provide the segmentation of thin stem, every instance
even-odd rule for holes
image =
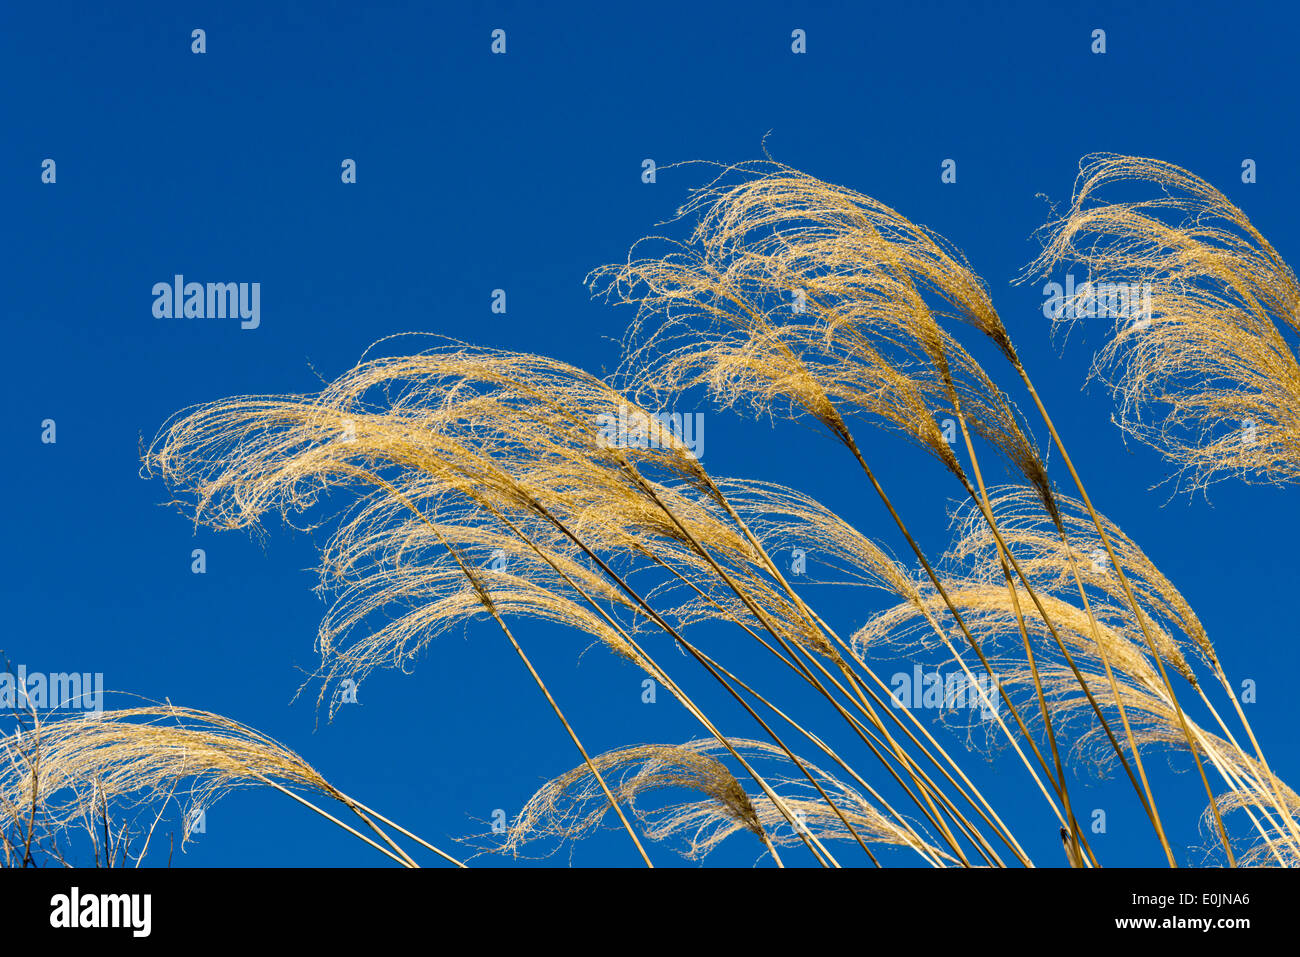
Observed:
[[[268,778],[261,775],[250,769],[246,769],[251,776],[297,801],[382,853],[405,868],[414,868],[418,867],[410,859],[401,857],[369,838],[352,827],[291,790]]]
[[[361,809],[444,859],[460,868],[466,868],[465,864],[413,833],[351,797],[339,792],[341,798],[347,803]]]

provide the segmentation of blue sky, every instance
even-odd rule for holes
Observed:
[[[1008,283],[1038,251],[1031,234],[1069,192],[1080,155],[1100,150],[1155,156],[1185,166],[1224,189],[1291,263],[1300,262],[1293,12],[1283,5],[1093,4],[1051,9],[1011,3],[545,5],[145,3],[111,6],[10,3],[0,15],[0,188],[5,220],[4,530],[0,583],[7,614],[0,649],[30,670],[104,672],[107,687],[224,713],[284,740],[342,788],[436,842],[480,831],[497,807],[512,814],[544,779],[576,765],[576,754],[499,634],[488,624],[440,641],[411,674],[376,674],[335,721],[318,729],[309,702],[290,706],[325,607],[313,593],[311,539],[274,527],[267,541],[198,530],[165,506],[162,485],[139,478],[139,448],[176,409],[229,395],[307,391],[348,369],[371,342],[395,332],[424,331],[555,356],[597,372],[614,369],[628,313],[591,300],[581,280],[671,215],[699,174],[669,170],[643,185],[640,163],[760,158],[764,136],[774,158],[876,197],[952,239],[985,279],[1100,508],[1127,530],[1193,602],[1233,676],[1259,680],[1251,719],[1282,776],[1300,776],[1289,676],[1300,662],[1291,617],[1276,604],[1242,599],[1244,585],[1287,596],[1297,575],[1292,492],[1225,482],[1204,501],[1150,489],[1168,473],[1154,452],[1121,442],[1104,391],[1081,392],[1091,349],[1052,347],[1038,286]],[[639,674],[559,629],[522,625],[520,635],[591,750],[694,737],[695,727],[673,703],[641,704]],[[902,553],[841,450],[808,428],[751,424],[707,409],[705,462],[715,474],[770,478],[817,496]],[[372,864],[379,858],[277,795],[247,792],[209,811],[207,832],[177,864]],[[878,472],[931,553],[947,544],[942,504],[953,487],[894,438],[870,437]],[[261,324],[154,319],[150,287],[179,273],[194,279],[261,282]],[[1107,864],[1158,863],[1159,851],[1126,789],[1111,781],[1087,789],[1082,804],[1111,810],[1111,830],[1094,847]],[[1057,835],[1010,763],[980,772],[1035,857],[1058,863]],[[1196,843],[1197,782],[1162,773],[1175,844]],[[636,864],[627,837],[614,833],[578,847],[577,864]],[[861,595],[829,592],[818,603],[848,628],[865,618]],[[715,860],[748,865],[759,849],[742,834]],[[490,55],[490,31],[507,29],[508,54]],[[191,549],[207,550],[207,575],[190,574]],[[508,290],[507,315],[489,312],[492,289]],[[1107,54],[1089,53],[1092,29],[1107,30]],[[808,54],[790,53],[792,29],[807,30]],[[958,161],[958,183],[940,184],[943,159]],[[1257,160],[1258,183],[1240,183],[1242,159]],[[357,160],[357,184],[339,182],[344,158]],[[192,29],[206,30],[207,53],[190,53]],[[57,444],[40,443],[45,418],[57,420]],[[57,183],[41,183],[43,159],[57,161]]]

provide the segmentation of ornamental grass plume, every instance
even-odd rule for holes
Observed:
[[[691,453],[666,429],[645,447],[607,445],[597,422],[627,406],[625,397],[576,369],[535,357],[467,350],[436,350],[426,355],[366,363],[317,396],[231,400],[192,410],[165,429],[146,458],[146,470],[191,495],[195,520],[220,527],[253,526],[268,509],[287,519],[313,508],[325,488],[347,488],[357,500],[323,551],[321,588],[343,594],[321,629],[320,648],[345,668],[408,660],[429,636],[472,613],[477,597],[447,546],[466,556],[495,555],[494,567],[476,572],[511,609],[579,626],[635,661],[638,654],[617,634],[621,622],[593,617],[593,602],[625,611],[636,603],[594,560],[598,553],[620,568],[646,560],[673,566],[693,589],[718,588],[721,567],[769,606],[762,615],[805,644],[822,648],[825,640],[761,579],[755,547],[709,499],[722,497]],[[415,605],[411,613],[365,639],[365,647],[341,652],[345,637],[373,613],[392,605]],[[383,406],[366,405],[362,397],[372,389],[384,393]],[[669,486],[646,476],[653,469],[677,483]],[[658,421],[637,410],[649,429]]]
[[[364,670],[387,656],[390,663],[407,660],[421,646],[413,641],[470,615],[478,596],[454,555],[496,555],[496,568],[478,570],[479,581],[494,579],[500,603],[580,627],[633,658],[635,654],[571,595],[585,593],[605,603],[626,606],[630,601],[584,558],[572,532],[612,531],[583,513],[594,499],[636,497],[626,476],[608,465],[613,456],[694,476],[700,469],[682,446],[656,441],[653,447],[603,451],[592,440],[596,418],[611,407],[609,389],[576,369],[535,357],[449,347],[419,356],[375,360],[362,364],[318,395],[221,402],[189,411],[165,428],[146,458],[146,470],[190,495],[194,520],[219,527],[254,527],[268,510],[290,521],[314,508],[326,489],[350,491],[355,501],[322,552],[321,588],[343,593],[321,630],[321,651]],[[419,600],[414,618],[395,620],[387,632],[366,638],[369,648],[339,653],[345,637],[374,611]],[[625,548],[636,539],[625,534],[620,541],[599,543]]]
[[[613,302],[635,304],[639,314],[628,335],[623,371],[635,396],[660,396],[703,384],[723,406],[744,405],[766,416],[782,410],[813,416],[843,439],[848,428],[843,416],[855,412],[902,433],[966,481],[942,421],[963,416],[975,432],[988,440],[1050,500],[1050,490],[1038,451],[1015,409],[942,322],[953,318],[973,324],[1012,358],[1015,350],[981,282],[950,244],[871,198],[771,162],[727,167],[678,212],[678,218],[696,217],[691,233],[682,243],[656,237],[637,244],[624,264],[601,267],[587,277],[593,292]],[[643,255],[645,245],[663,246]]]
[[[1294,337],[1300,330],[1300,286],[1292,269],[1237,206],[1212,185],[1170,162],[1105,153],[1084,157],[1067,214],[1044,225],[1044,251],[1026,270],[1023,279],[1077,263],[1088,270],[1088,280],[1058,312],[1057,323],[1070,325],[1082,313],[1094,313],[1099,289],[1129,289],[1129,309],[1103,303],[1102,317],[1114,320],[1110,339],[1096,356],[1093,373],[1107,382],[1117,400],[1116,422],[1130,435],[1160,451],[1196,489],[1230,475],[1259,482],[1293,482],[1300,474],[1300,374]],[[1141,200],[1107,199],[1117,191],[1126,196],[1137,185],[1157,194]],[[1140,290],[1142,308],[1132,308],[1132,290]]]
[[[1111,632],[1130,636],[1136,654],[1146,655],[1140,627],[1134,622],[1122,589],[1081,502],[1065,496],[1057,496],[1059,523],[1046,514],[1032,492],[1020,485],[990,489],[990,501],[1003,542],[1017,553],[1018,562],[1042,594],[1068,596],[1077,590],[1076,573],[1082,581],[1093,617]],[[1163,659],[1195,688],[1199,682],[1190,659],[1199,658],[1205,665],[1218,660],[1204,628],[1186,600],[1154,564],[1119,527],[1101,515],[1103,526],[1141,607],[1144,621],[1156,634],[1156,646]],[[964,505],[953,512],[953,542],[945,556],[945,567],[965,569],[975,579],[990,583],[1001,579],[997,564],[997,546],[977,509]],[[1067,536],[1059,535],[1059,527],[1064,527]]]
[[[150,837],[170,802],[182,808],[184,819],[209,808],[224,795],[238,788],[266,786],[289,796],[403,866],[416,867],[415,862],[375,821],[382,821],[458,866],[458,861],[339,791],[300,756],[260,732],[218,714],[167,705],[141,706],[55,718],[33,715],[32,725],[0,740],[0,826],[10,864],[29,861],[39,827],[39,840],[52,854],[69,831],[86,827],[93,839],[102,820],[105,858],[110,868],[115,858],[125,863],[132,828],[144,812],[155,811],[136,858],[137,866],[147,853]],[[343,805],[380,838],[382,845],[317,806],[307,796],[326,797]],[[13,860],[18,847],[23,851],[18,861]]]
[[[777,848],[797,844],[801,840],[767,796],[749,794],[720,758],[721,747],[713,740],[698,740],[679,745],[642,745],[598,755],[593,761],[616,783],[615,792],[633,809],[647,836],[656,841],[681,840],[687,859],[701,859],[732,835],[746,830],[757,837],[778,866],[784,866]],[[896,824],[854,789],[809,762],[805,762],[824,789],[834,794],[845,816],[833,815],[801,775],[791,774],[783,752],[769,744],[751,740],[732,740],[731,745],[755,763],[766,761],[787,765],[787,771],[767,774],[796,812],[798,826],[817,833],[822,840],[853,840],[855,835],[873,843],[911,847],[935,863],[944,861],[944,853],[922,842],[913,829]],[[510,829],[498,851],[517,854],[523,846],[542,839],[578,840],[600,827],[609,808],[586,767],[580,766],[548,782],[531,797]],[[688,791],[700,797],[693,800],[667,800],[648,805],[647,795]]]

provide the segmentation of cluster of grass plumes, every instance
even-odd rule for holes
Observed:
[[[1095,527],[1079,501],[1058,494],[1056,517],[1046,514],[1036,496],[1023,487],[1009,486],[988,491],[1002,542],[1016,553],[1018,562],[1040,593],[1077,599],[1076,575],[1081,578],[1093,617],[1112,633],[1127,634],[1136,654],[1148,654],[1126,598]],[[1133,541],[1118,526],[1101,516],[1102,525],[1128,582],[1140,603],[1145,624],[1153,630],[1160,655],[1194,686],[1199,682],[1189,658],[1197,655],[1207,663],[1218,663],[1212,643],[1188,602]],[[1001,583],[996,543],[978,510],[969,504],[954,510],[953,542],[945,556],[945,565],[986,584]]]
[[[921,839],[916,829],[902,826],[876,808],[855,789],[810,762],[803,762],[825,791],[833,795],[843,814],[833,814],[804,776],[793,773],[783,752],[766,742],[734,739],[729,743],[754,763],[773,762],[786,768],[765,774],[797,816],[793,828],[767,795],[749,793],[720,757],[721,747],[713,740],[698,740],[679,745],[641,745],[601,754],[592,759],[613,784],[615,793],[632,808],[647,837],[657,841],[676,841],[687,859],[701,859],[734,834],[749,831],[780,864],[779,848],[801,843],[795,827],[817,834],[821,840],[854,840],[854,833],[870,843],[914,848],[933,864],[952,859]],[[514,854],[541,840],[578,841],[602,826],[610,807],[586,766],[580,766],[548,782],[531,797],[496,851]],[[664,795],[664,801],[654,802],[647,795]],[[692,798],[682,799],[679,792],[687,792]]]
[[[974,445],[982,439],[1034,488],[1049,513],[1057,507],[1045,462],[1011,402],[951,331],[965,324],[987,337],[1018,370],[1021,363],[982,283],[952,246],[871,198],[780,166],[730,168],[679,213],[697,218],[689,239],[648,257],[635,247],[626,264],[596,271],[590,281],[610,298],[639,305],[626,367],[637,391],[659,396],[704,384],[725,406],[744,401],[761,412],[810,413],[851,451],[987,672],[987,662],[854,439],[851,417],[900,431],[936,457],[974,502],[981,500],[984,481]],[[1078,829],[1069,812],[1057,758],[1056,795],[1063,801],[1078,851]],[[955,445],[958,425],[971,460],[962,466]]]
[[[954,543],[944,557],[944,579],[950,596],[996,666],[1000,683],[1027,702],[1037,683],[1018,647],[1019,628],[1026,628],[1035,640],[1038,673],[1062,728],[1074,724],[1073,754],[1099,772],[1112,767],[1125,746],[1131,759],[1138,747],[1152,745],[1185,751],[1190,745],[1176,714],[1171,692],[1161,678],[1140,628],[1133,620],[1114,572],[1080,503],[1062,496],[1060,521],[1070,534],[1066,539],[1030,489],[1011,487],[991,490],[990,498],[1004,545],[1015,552],[1046,606],[1046,617],[1035,611],[1022,588],[1013,599],[1002,580],[997,547],[986,524],[973,507],[959,508],[954,515]],[[1200,675],[1207,668],[1232,701],[1236,698],[1208,634],[1185,598],[1121,529],[1103,518],[1106,534],[1139,601],[1147,634],[1153,635],[1162,660],[1189,684],[1223,735],[1218,737],[1187,719],[1191,743],[1219,774],[1225,788],[1216,799],[1218,810],[1243,808],[1255,827],[1259,847],[1276,846],[1268,855],[1276,861],[1295,850],[1296,811],[1290,789],[1234,736],[1208,696]],[[874,616],[852,636],[862,654],[879,654],[888,648],[913,658],[933,651],[938,644],[922,611],[939,614],[943,603],[923,585],[923,607],[908,601]],[[1092,720],[1094,701],[1127,733],[1126,739],[1108,738],[1104,726]],[[1068,664],[1048,637],[1049,619],[1072,656]]]
[[[1171,756],[1186,752],[1192,746],[1221,782],[1212,807],[1207,807],[1201,824],[1207,832],[1213,829],[1211,821],[1237,811],[1247,820],[1248,830],[1236,834],[1238,865],[1294,867],[1300,853],[1300,833],[1296,833],[1300,815],[1300,799],[1289,786],[1243,748],[1226,729],[1219,735],[1178,714],[1169,696],[1159,684],[1126,674],[1119,681],[1120,697],[1138,747],[1166,750]],[[1040,673],[1063,723],[1073,721],[1078,731],[1073,747],[1080,761],[1103,771],[1115,764],[1115,752],[1095,725],[1086,720],[1090,706],[1074,673],[1049,663]],[[1085,663],[1085,681],[1103,701],[1111,685],[1094,659]],[[1008,685],[1028,686],[1029,678],[1023,671],[1007,675]],[[1190,728],[1191,746],[1183,724]]]
[[[977,801],[968,779],[955,782],[951,756],[930,750],[906,729],[921,755],[910,755],[886,726],[900,721],[884,704],[881,679],[845,658],[845,645],[786,582],[765,544],[796,529],[824,540],[848,573],[905,594],[911,585],[886,553],[811,499],[774,485],[713,480],[679,439],[620,392],[572,367],[537,357],[449,346],[416,356],[366,361],[316,396],[229,400],[190,410],[167,427],[149,452],[146,466],[188,497],[196,520],[222,527],[255,527],[268,511],[292,521],[306,511],[318,522],[323,489],[344,487],[353,499],[323,552],[322,587],[339,595],[320,632],[322,702],[331,680],[362,677],[379,664],[405,666],[445,629],[482,613],[496,620],[530,670],[603,788],[599,772],[517,642],[506,619],[541,618],[588,632],[643,669],[679,699],[725,749],[728,740],[647,650],[647,639],[667,637],[704,669],[790,759],[800,764],[775,730],[753,709],[762,707],[844,765],[840,757],[722,663],[693,646],[681,632],[705,619],[732,624],[830,703],[879,760],[929,814],[954,814],[943,788],[921,770],[917,759],[937,762],[963,801]],[[661,432],[653,441],[610,441],[607,423],[632,419]],[[745,770],[787,818],[794,812],[752,768]],[[833,863],[813,832],[799,833],[824,863]]]
[[[610,810],[651,867],[642,838],[683,844],[688,857],[702,857],[731,835],[748,830],[779,865],[781,848],[801,846],[823,867],[839,867],[837,840],[877,865],[876,845],[900,846],[932,866],[1033,865],[1022,844],[957,761],[873,668],[887,650],[917,660],[942,650],[976,694],[992,742],[1013,751],[1063,837],[1070,866],[1101,865],[1074,813],[1068,772],[1073,763],[1120,764],[1171,866],[1177,859],[1162,823],[1143,753],[1180,751],[1195,764],[1226,859],[1290,864],[1300,850],[1295,796],[1268,766],[1209,637],[1189,603],[1135,543],[1097,511],[980,278],[951,244],[875,200],[773,163],[726,167],[678,213],[694,221],[685,240],[637,244],[626,262],[591,274],[594,290],[638,308],[617,386],[554,359],[445,343],[416,355],[368,358],[316,394],[232,398],[185,411],[168,423],[145,455],[145,473],[161,477],[196,524],[258,530],[268,516],[329,533],[321,551],[320,592],[333,600],[318,633],[320,696],[379,667],[410,668],[438,636],[481,620],[507,639],[583,759],[537,793],[510,829],[503,848],[514,854],[536,839],[579,839],[605,824]],[[685,440],[653,411],[701,385],[721,404],[820,422],[850,453],[918,563],[913,568],[814,499],[775,484],[711,477]],[[525,651],[515,629],[531,622],[557,623],[602,645],[655,680],[706,733],[698,742],[590,753]],[[854,431],[865,426],[898,432],[927,451],[964,493],[947,555],[931,563],[872,469]],[[1229,243],[1214,226],[1193,234],[1141,224],[1146,239],[1184,245],[1180,295],[1205,312],[1212,301],[1187,292],[1187,278],[1219,275],[1256,321],[1295,310],[1294,280],[1243,218],[1231,221],[1250,236],[1217,260],[1201,247]],[[993,362],[1010,364],[1079,496],[1061,495],[1021,411],[963,341],[988,338]],[[808,601],[817,587],[864,584],[894,603],[846,639]],[[1080,222],[1043,259],[1079,252],[1077,237],[1145,222],[1159,204]],[[790,582],[774,555],[815,542],[819,574]],[[1130,242],[1108,246],[1109,265],[1175,265]],[[980,456],[991,451],[1018,485],[989,488]],[[1240,743],[1209,694],[1229,695],[1247,743]],[[1237,811],[1251,826],[1248,846],[1222,822]],[[1233,217],[1203,189],[1201,213]],[[1186,715],[1179,695],[1196,699],[1198,722]],[[722,700],[703,706],[695,681]],[[795,754],[810,749],[834,774]],[[1183,300],[1154,298],[1165,312]]]
[[[740,301],[762,289],[778,293],[789,309],[792,292],[799,291],[825,314],[831,326],[882,324],[909,338],[929,333],[940,314],[966,321],[994,340],[1009,357],[1016,353],[984,285],[961,254],[942,237],[917,225],[870,196],[826,182],[789,167],[769,162],[723,167],[713,183],[697,192],[678,212],[678,219],[694,218],[691,236],[668,254],[640,258],[635,249],[626,266],[598,269],[590,279],[625,286],[644,282],[660,304],[700,310],[703,317],[725,317],[727,293]],[[936,294],[944,305],[940,311],[926,298]],[[711,283],[701,286],[699,273],[710,273]]]
[[[1238,207],[1211,185],[1171,163],[1139,157],[1099,154],[1084,159],[1068,212],[1045,226],[1045,250],[1028,270],[1045,276],[1060,265],[1086,267],[1091,285],[1079,285],[1074,303],[1064,303],[1058,322],[1071,323],[1102,283],[1139,290],[1140,308],[1130,292],[1129,309],[1112,309],[1113,334],[1096,358],[1095,370],[1112,388],[1118,403],[1117,422],[1130,434],[1161,451],[1196,488],[1230,475],[1253,481],[1294,481],[1300,474],[1300,373],[1293,335],[1300,330],[1300,286],[1293,271]],[[1104,198],[1136,185],[1160,191],[1153,199],[1125,200]]]
[[[373,820],[389,821],[338,790],[299,755],[256,730],[216,713],[172,706],[152,704],[104,711],[92,711],[63,716],[30,715],[30,723],[0,740],[0,829],[7,866],[30,864],[36,852],[66,865],[65,849],[76,831],[88,834],[97,861],[109,867],[144,861],[156,828],[173,806],[183,821],[181,846],[191,837],[190,823],[233,789],[267,787],[286,794],[404,866],[417,866]],[[311,797],[338,802],[381,838],[385,847],[312,803]],[[398,829],[451,862],[458,863],[419,838]]]
[[[589,279],[596,293],[638,307],[623,370],[637,392],[660,397],[702,385],[724,405],[746,404],[762,414],[811,414],[848,447],[921,564],[923,597],[907,599],[880,627],[915,620],[919,634],[935,634],[971,678],[953,639],[961,636],[989,678],[993,675],[979,638],[980,619],[995,619],[1019,637],[1052,765],[1035,747],[1024,718],[1004,694],[1011,717],[1055,791],[1069,824],[1072,861],[1091,859],[1070,809],[1062,756],[1030,632],[1047,632],[1050,650],[1073,677],[1101,730],[1125,769],[1172,866],[1175,861],[1122,700],[1107,646],[1129,668],[1151,665],[1144,679],[1168,701],[1199,773],[1229,864],[1234,856],[1203,762],[1170,674],[1184,676],[1212,710],[1178,640],[1209,664],[1229,694],[1260,762],[1263,755],[1194,613],[1141,552],[1098,513],[982,282],[952,245],[869,197],[776,164],[729,166],[678,212],[693,223],[684,241],[651,239],[635,245],[626,263],[597,270]],[[901,432],[934,455],[961,484],[972,507],[970,528],[983,527],[984,575],[976,581],[942,581],[872,471],[852,431],[856,418]],[[1011,401],[959,341],[962,329],[973,329],[992,342],[1013,369],[1043,421],[1079,495],[1081,508],[1068,518],[1041,454]],[[982,445],[991,446],[1021,477],[1047,519],[1024,564],[1007,537],[1024,536],[1023,528],[1001,529],[979,460]],[[1274,311],[1294,320],[1294,281],[1280,260],[1235,210],[1227,211],[1235,223],[1267,254],[1248,260],[1233,288],[1250,298],[1258,315]],[[1122,727],[1113,728],[1082,667],[1095,653],[1106,676]],[[1043,548],[1059,558],[1047,583],[1040,581]],[[1104,582],[1086,571],[1108,562],[1114,576]],[[1065,583],[1076,592],[1063,599],[1050,589]],[[957,424],[968,461],[963,463],[953,429]],[[946,612],[958,626],[953,633],[939,623]],[[1161,624],[1150,608],[1172,618],[1173,629]],[[1132,211],[1116,218],[1131,225]]]
[[[787,584],[742,513],[797,515],[834,528],[835,517],[808,500],[772,487],[744,485],[735,505],[670,429],[608,385],[572,367],[539,357],[447,346],[414,356],[366,361],[317,395],[228,400],[189,411],[167,426],[147,455],[146,466],[188,497],[195,520],[221,527],[256,527],[267,511],[289,520],[322,504],[322,490],[344,487],[356,500],[323,552],[322,585],[341,592],[320,633],[322,701],[330,678],[362,677],[377,664],[404,664],[449,626],[482,611],[498,622],[585,757],[585,750],[513,635],[506,618],[530,617],[562,622],[593,634],[662,683],[726,747],[726,739],[642,645],[645,632],[672,639],[756,719],[733,674],[687,643],[680,628],[706,617],[734,623],[822,693],[831,694],[800,656],[820,655],[845,674],[850,668],[822,625]],[[609,422],[632,418],[650,436],[609,436]],[[755,780],[787,817],[792,813],[757,775]]]
[[[636,304],[639,314],[629,333],[623,372],[634,395],[662,396],[703,384],[723,405],[812,416],[842,439],[850,440],[845,415],[858,414],[903,434],[967,482],[951,443],[951,424],[959,420],[994,447],[1050,501],[1050,488],[1038,449],[1013,405],[947,326],[966,322],[991,339],[1008,360],[1018,362],[1013,345],[979,277],[946,241],[871,198],[774,163],[729,167],[679,211],[679,218],[695,218],[686,240],[648,239],[634,247],[626,263],[596,269],[588,278],[593,291],[614,302]]]
[[[978,510],[972,505],[956,508],[953,518],[954,541],[942,559],[943,579],[947,593],[991,659],[1000,667],[999,678],[1026,677],[1019,633],[1023,626],[1034,640],[1039,662],[1053,662],[1065,675],[1070,673],[1061,648],[1051,638],[1052,627],[1077,664],[1102,669],[1102,653],[1123,680],[1159,695],[1167,695],[1140,628],[1133,620],[1110,565],[1077,501],[1059,496],[1062,522],[1071,534],[1064,540],[1030,489],[1015,486],[990,489],[990,499],[1003,544],[1012,552],[1038,594],[1046,615],[1034,606],[1023,583],[1010,592],[1004,580],[998,547]],[[1217,661],[1212,645],[1187,602],[1116,525],[1104,523],[1142,604],[1144,622],[1164,662],[1196,689],[1201,686],[1193,661]],[[942,644],[931,621],[942,614],[944,603],[927,583],[919,583],[920,600],[905,601],[874,615],[853,634],[853,644],[864,655],[879,655],[891,651],[906,656],[928,655]]]
[[[1072,651],[1073,667],[1067,667],[1048,641],[1044,621],[1031,612],[1022,612],[1024,623],[1038,644],[1035,670],[1029,669],[1017,647],[1018,617],[1001,585],[953,579],[949,592],[986,649],[1001,688],[1022,705],[1033,727],[1032,704],[1038,686],[1045,688],[1057,734],[1070,741],[1072,763],[1099,776],[1115,770],[1121,750],[1132,762],[1137,747],[1148,753],[1164,749],[1172,755],[1188,751],[1188,736],[1181,725],[1184,720],[1199,754],[1217,774],[1220,784],[1214,798],[1217,812],[1241,810],[1253,829],[1253,837],[1236,836],[1248,849],[1238,852],[1242,862],[1291,864],[1297,849],[1297,802],[1291,789],[1250,753],[1226,729],[1218,735],[1177,714],[1169,695],[1132,629],[1089,620],[1088,612],[1065,599],[1047,595],[1047,605],[1056,628]],[[901,605],[876,617],[854,635],[854,641],[878,655],[890,648],[903,651],[910,661],[922,660],[933,647],[910,606]],[[995,749],[999,739],[989,731],[987,710],[965,710],[964,689],[954,698],[950,689],[939,689],[954,720],[966,719],[970,746]],[[1128,738],[1111,738],[1095,719],[1094,702],[1098,702],[1114,728],[1125,726]],[[1097,645],[1104,645],[1105,661]]]
[[[787,489],[760,483],[713,481],[686,448],[648,412],[630,407],[646,428],[662,430],[651,443],[611,443],[600,423],[629,412],[626,397],[578,370],[538,358],[459,348],[364,364],[318,395],[220,402],[191,411],[164,431],[147,458],[148,467],[188,494],[196,521],[221,527],[251,526],[271,509],[291,520],[318,504],[321,489],[346,485],[355,499],[323,550],[322,588],[340,594],[321,628],[320,645],[329,677],[362,677],[377,664],[403,665],[446,629],[483,611],[485,594],[501,612],[562,622],[593,635],[658,678],[658,674],[629,639],[630,634],[662,626],[619,582],[661,573],[644,589],[666,621],[682,624],[713,617],[776,630],[784,639],[821,654],[836,655],[824,634],[777,581],[761,540],[789,534],[793,522],[852,553],[857,573],[895,584],[903,580],[890,558],[823,506]],[[379,387],[381,405],[363,404],[359,397]],[[380,615],[388,624],[367,628]]]
[[[826,650],[825,640],[774,587],[756,542],[746,535],[741,515],[774,516],[784,507],[852,536],[831,513],[785,489],[736,483],[734,506],[670,429],[609,386],[570,366],[533,356],[447,346],[424,354],[364,363],[317,395],[223,401],[188,411],[162,432],[147,456],[146,467],[184,495],[195,521],[217,527],[256,527],[268,511],[292,522],[309,515],[315,528],[324,490],[347,491],[353,499],[322,551],[321,589],[339,596],[321,628],[319,642],[328,678],[360,678],[379,665],[406,666],[440,633],[484,611],[484,590],[501,612],[557,621],[594,636],[657,677],[652,667],[627,641],[625,634],[653,626],[595,558],[628,577],[648,568],[671,568],[672,576],[652,588],[668,619],[691,620],[718,610],[725,617],[763,617],[800,645]],[[645,434],[611,442],[608,422],[631,418]],[[741,584],[756,610],[740,605],[719,571]]]

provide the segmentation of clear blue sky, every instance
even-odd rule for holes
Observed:
[[[0,16],[0,205],[4,216],[3,551],[4,652],[33,671],[103,671],[108,687],[229,714],[294,746],[342,788],[436,841],[480,830],[497,807],[512,814],[542,780],[573,766],[578,759],[508,647],[489,624],[439,642],[411,675],[377,674],[336,721],[317,730],[310,703],[289,707],[325,607],[312,593],[313,542],[274,528],[265,546],[241,534],[198,532],[162,503],[166,490],[138,477],[138,444],[180,407],[233,394],[311,390],[350,367],[371,341],[412,329],[557,356],[597,372],[614,367],[627,313],[590,301],[581,279],[671,214],[698,174],[663,172],[652,186],[640,182],[641,161],[755,159],[765,135],[776,159],[873,195],[954,240],[986,280],[1100,507],[1140,542],[1199,610],[1232,675],[1259,681],[1252,719],[1276,768],[1295,783],[1300,765],[1289,676],[1300,662],[1290,610],[1239,597],[1247,582],[1266,594],[1293,595],[1296,572],[1294,493],[1224,483],[1206,503],[1148,490],[1166,474],[1154,453],[1122,445],[1104,392],[1080,393],[1090,349],[1052,349],[1037,287],[1008,284],[1038,248],[1029,235],[1070,189],[1080,155],[1100,149],[1161,157],[1191,169],[1225,190],[1292,263],[1300,262],[1294,40],[1300,17],[1285,4],[856,4],[328,4],[192,3],[6,4]],[[642,705],[639,675],[571,635],[527,625],[519,633],[592,749],[694,737],[691,721],[670,701]],[[814,494],[899,549],[839,450],[806,428],[760,426],[709,413],[704,462],[717,474],[772,478]],[[379,859],[277,795],[248,792],[219,804],[181,864],[370,864]],[[193,279],[261,282],[261,326],[154,319],[150,287],[178,273]],[[872,441],[879,471],[931,552],[947,543],[939,502],[953,490],[925,461],[883,436]],[[1106,863],[1159,863],[1159,851],[1125,787],[1110,782],[1087,791],[1082,804],[1111,810],[1111,831],[1093,845]],[[1010,763],[986,775],[992,796],[1043,863],[1059,863],[1057,836]],[[1163,776],[1176,844],[1195,843],[1196,782]],[[615,833],[578,847],[578,864],[635,864],[627,838]],[[864,596],[828,593],[819,605],[846,628],[862,622]],[[738,835],[716,860],[748,864],[758,847]],[[508,55],[489,54],[490,31],[508,30]],[[190,574],[190,550],[207,549],[207,575]],[[508,314],[489,312],[491,289],[508,290]],[[808,54],[789,52],[793,28],[807,30]],[[357,160],[358,184],[339,182],[343,158]],[[939,183],[943,159],[957,159],[958,183]],[[1090,54],[1092,29],[1106,29],[1108,53]],[[40,443],[40,422],[57,420],[57,445]],[[206,29],[207,54],[190,53],[192,29]],[[1245,157],[1257,160],[1258,183],[1239,182]],[[57,161],[57,183],[41,184],[43,159]]]

